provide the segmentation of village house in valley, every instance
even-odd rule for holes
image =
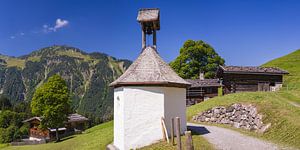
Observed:
[[[43,129],[39,128],[40,122],[41,124],[42,118],[40,117],[33,117],[23,121],[23,123],[29,123],[30,127],[29,132],[29,140],[38,141],[44,140],[47,141],[52,141],[56,139],[56,129],[46,128],[48,129]],[[68,121],[66,122],[64,127],[61,127],[58,129],[60,137],[61,136],[70,135],[84,130],[87,122],[88,120],[87,118],[81,115],[77,114],[70,114],[68,117]]]
[[[186,132],[186,107],[185,103],[186,89],[190,84],[180,77],[172,70],[168,64],[164,62],[157,52],[156,41],[156,31],[160,29],[159,18],[159,9],[140,9],[137,19],[142,28],[142,51],[140,55],[126,71],[126,72],[113,82],[110,85],[114,87],[114,138],[113,145],[109,145],[108,147],[113,147],[112,149],[126,150],[139,148],[156,142],[163,138],[162,129],[162,117],[166,120],[165,125],[168,135],[170,135],[171,126],[170,123],[171,118],[180,117],[181,133]],[[146,46],[146,34],[153,36],[153,46]]]

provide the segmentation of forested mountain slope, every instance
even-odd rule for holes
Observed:
[[[12,104],[24,101],[26,102],[30,102],[36,88],[42,84],[51,76],[58,73],[66,80],[72,96],[72,106],[73,110],[85,115],[98,123],[106,120],[111,119],[113,107],[113,89],[108,87],[108,84],[118,77],[128,68],[131,63],[129,60],[120,60],[102,53],[86,53],[77,48],[65,46],[51,46],[32,52],[31,54],[19,57],[12,57],[0,55],[0,94],[4,95],[10,99]]]

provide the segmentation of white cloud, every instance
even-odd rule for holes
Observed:
[[[70,23],[68,22],[70,21],[59,19],[56,20],[56,24],[54,28],[54,29],[58,29],[66,26]]]
[[[13,36],[10,36],[10,39],[15,39],[17,37]]]
[[[59,29],[65,27],[69,24],[69,21],[68,20],[64,20],[59,18],[58,19],[57,18],[54,26],[50,26],[46,24],[43,25],[43,31],[46,33],[51,32],[55,32]]]
[[[23,36],[26,34],[22,32],[21,31],[20,35]]]

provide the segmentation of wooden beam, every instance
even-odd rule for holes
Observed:
[[[171,141],[173,147],[175,143],[174,138],[174,118],[171,118]]]
[[[145,31],[146,30],[142,29],[142,48],[143,50],[146,46],[146,36]]]
[[[176,117],[176,131],[177,145],[177,150],[182,150],[181,136],[180,127],[180,118],[178,117]]]
[[[186,150],[194,150],[193,144],[191,131],[185,131],[186,141]]]
[[[156,37],[156,30],[153,30],[153,45],[156,49],[157,45],[156,40],[157,42]]]

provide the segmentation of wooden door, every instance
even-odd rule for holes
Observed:
[[[259,82],[258,85],[258,91],[270,91],[270,83],[268,82]]]

